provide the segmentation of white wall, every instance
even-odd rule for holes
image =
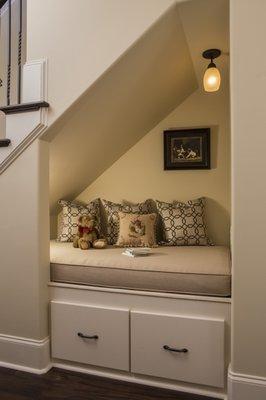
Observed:
[[[206,94],[201,87],[190,96],[169,115],[164,119],[97,179],[82,193],[77,197],[81,200],[86,201],[96,197],[106,198],[115,201],[120,201],[124,199],[136,202],[149,198],[155,198],[160,200],[171,201],[175,199],[185,200],[202,196],[207,196],[207,219],[210,235],[214,242],[218,244],[229,244],[230,212],[230,138],[228,89],[226,79],[219,93]],[[163,130],[170,128],[181,128],[184,127],[211,127],[211,156],[212,170],[197,170],[163,171]]]
[[[0,199],[0,236],[1,240],[0,285],[0,336],[5,335],[40,340],[48,335],[48,302],[47,283],[49,279],[49,228],[48,169],[48,144],[40,141],[35,141],[0,177],[1,194]]]
[[[252,399],[261,400],[266,398],[266,257],[265,234],[266,218],[266,186],[265,181],[266,159],[263,153],[266,146],[266,111],[265,104],[266,82],[266,56],[264,52],[266,32],[265,18],[266,12],[266,2],[261,0],[232,0],[231,5],[231,83],[232,145],[233,211],[232,215],[233,287],[232,375],[230,379],[232,387],[231,396],[233,400],[245,400]],[[256,378],[256,382],[246,380]]]
[[[71,105],[112,64],[150,27],[167,8],[173,4],[174,0],[72,0],[27,0],[27,59],[32,60],[47,57],[49,62],[48,89],[49,87],[48,99],[51,105],[51,110],[49,114],[49,125]]]

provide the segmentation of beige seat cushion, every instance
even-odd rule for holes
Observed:
[[[83,251],[79,249],[74,249],[71,243],[60,243],[51,241],[51,277],[52,281],[100,286],[179,293],[199,294],[221,296],[229,296],[231,276],[230,267],[230,252],[227,247],[219,246],[177,246],[173,247],[163,246],[152,249],[152,254],[146,257],[139,257],[133,258],[122,255],[123,249],[112,247],[102,250],[93,250]]]

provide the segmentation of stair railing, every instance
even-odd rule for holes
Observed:
[[[25,61],[26,52],[25,33],[26,4],[26,0],[0,0],[0,87],[0,107],[3,107],[21,103],[22,68]]]
[[[0,0],[0,147],[7,147],[12,143],[6,136],[6,114],[10,114],[34,111],[44,107],[50,107],[46,101],[39,101],[31,103],[23,103],[22,88],[23,66],[26,61],[26,10],[27,0]]]

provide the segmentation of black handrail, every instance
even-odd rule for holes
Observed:
[[[24,112],[36,111],[40,109],[41,108],[48,108],[49,106],[49,104],[47,102],[43,101],[39,101],[37,102],[27,103],[11,105],[2,107],[0,105],[0,111],[4,112],[6,114],[12,114]]]
[[[0,8],[2,8],[5,4],[7,1],[10,1],[8,0],[0,0]]]
[[[11,140],[9,139],[0,139],[0,147],[7,147],[11,144]]]

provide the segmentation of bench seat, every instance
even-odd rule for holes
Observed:
[[[139,257],[133,258],[122,255],[123,249],[111,247],[101,250],[92,249],[85,251],[73,248],[72,243],[62,243],[51,241],[50,251],[51,269],[51,280],[55,282],[126,289],[174,293],[181,293],[195,295],[221,296],[225,297],[230,296],[231,288],[230,249],[224,246],[177,246],[173,247],[167,246],[162,246],[152,249],[152,253],[146,257]]]

